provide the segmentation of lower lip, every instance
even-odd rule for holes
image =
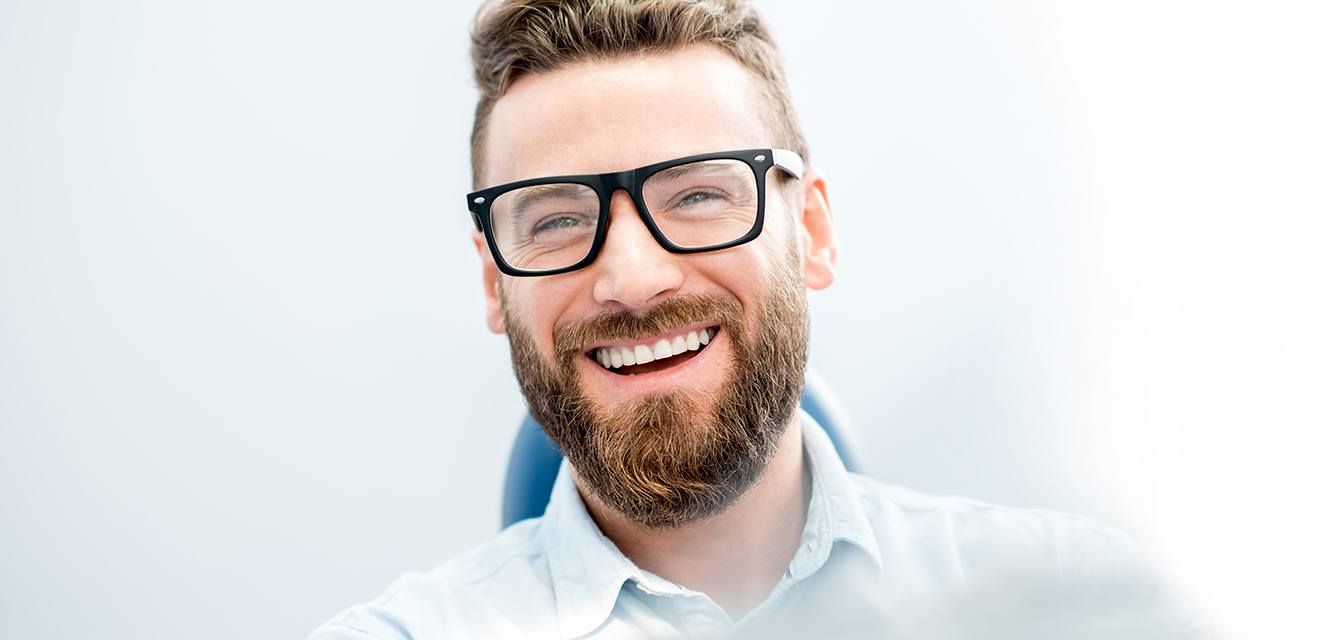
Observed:
[[[721,330],[715,333],[708,344],[703,347],[696,355],[678,364],[650,373],[630,375],[614,373],[605,369],[589,355],[582,354],[583,366],[595,371],[597,375],[592,377],[601,379],[610,391],[610,397],[633,397],[709,384],[715,378],[713,371],[700,371],[709,368],[708,363],[713,365],[719,359],[707,357],[710,351],[715,350],[724,351],[722,337],[726,331]]]

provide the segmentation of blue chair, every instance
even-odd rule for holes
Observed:
[[[505,479],[502,518],[502,526],[506,527],[523,519],[541,516],[544,512],[563,456],[533,418],[528,414],[522,422],[510,455]],[[853,431],[841,405],[817,372],[808,367],[801,406],[829,435],[848,471],[861,472]]]

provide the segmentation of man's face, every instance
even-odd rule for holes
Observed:
[[[775,451],[798,400],[806,354],[807,319],[803,285],[826,286],[833,275],[833,236],[819,229],[829,223],[822,182],[812,174],[790,189],[776,188],[782,177],[773,172],[767,178],[765,229],[756,241],[726,250],[690,255],[670,254],[654,240],[625,191],[613,193],[607,237],[595,262],[582,270],[553,276],[518,278],[499,275],[479,234],[475,239],[484,259],[489,323],[494,331],[508,331],[515,369],[532,412],[562,449],[590,493],[635,522],[670,527],[720,512],[758,478]],[[694,47],[671,53],[576,66],[519,79],[497,103],[489,121],[483,187],[532,177],[616,171],[703,152],[771,146],[755,80],[731,56],[711,47]],[[607,369],[596,360],[597,348],[648,347],[697,334],[698,348],[644,365]]]

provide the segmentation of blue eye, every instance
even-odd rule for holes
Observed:
[[[719,197],[718,195],[707,191],[700,191],[686,195],[676,203],[677,206],[682,207],[700,204]]]
[[[573,216],[557,216],[545,219],[537,224],[533,229],[533,234],[557,229],[565,229],[580,226],[585,222],[582,218]]]

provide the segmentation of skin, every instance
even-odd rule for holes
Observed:
[[[772,146],[753,76],[719,48],[702,44],[672,52],[578,65],[518,79],[494,107],[489,124],[484,187],[533,177],[615,171],[702,152]],[[696,293],[731,295],[741,303],[751,330],[759,330],[750,314],[766,287],[765,275],[783,258],[787,242],[797,242],[802,282],[811,289],[824,289],[835,279],[837,251],[824,177],[810,169],[801,181],[789,182],[790,190],[768,189],[766,228],[756,241],[721,251],[688,255],[669,254],[652,238],[625,192],[615,192],[611,202],[611,225],[600,255],[585,269],[549,277],[513,278],[500,275],[479,232],[472,235],[481,260],[487,322],[491,331],[503,334],[505,313],[516,313],[531,330],[543,357],[553,359],[552,336],[556,325],[619,309],[641,314],[668,297]],[[729,508],[714,517],[675,528],[651,529],[632,522],[600,502],[578,482],[585,504],[601,529],[636,565],[684,586],[704,592],[736,620],[760,603],[783,575],[799,544],[809,492],[798,424],[793,419],[763,477]],[[584,356],[578,360],[584,391],[605,409],[640,395],[686,389],[695,391],[727,379],[729,345],[717,339],[678,373],[657,381],[606,373]],[[502,283],[510,309],[503,309],[496,285]]]

